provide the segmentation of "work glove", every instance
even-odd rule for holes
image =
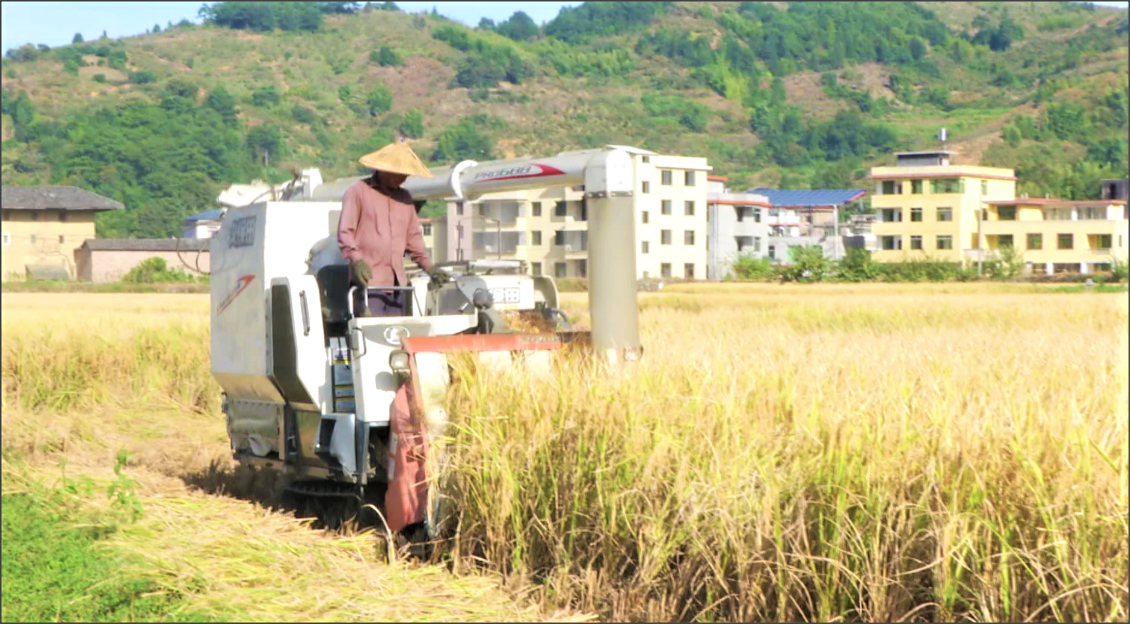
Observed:
[[[372,270],[368,263],[363,259],[359,259],[351,262],[351,268],[352,280],[355,285],[362,288],[366,288],[372,276]]]
[[[450,281],[450,276],[443,270],[437,267],[433,267],[428,273],[431,283],[437,286],[444,284]]]

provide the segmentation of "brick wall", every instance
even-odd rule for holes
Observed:
[[[128,271],[148,258],[157,257],[163,258],[170,269],[179,268],[190,274],[196,275],[185,269],[175,252],[137,251],[92,251],[88,249],[80,249],[76,254],[76,263],[78,271],[78,279],[97,282],[119,281]],[[199,268],[203,271],[210,271],[210,254],[206,251],[200,254]],[[181,251],[181,257],[191,266],[195,266],[197,251]]]

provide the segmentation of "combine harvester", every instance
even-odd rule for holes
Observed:
[[[433,179],[409,177],[404,186],[418,203],[432,198],[472,201],[489,192],[583,185],[589,208],[590,302],[591,332],[519,333],[508,327],[499,309],[519,310],[553,321],[565,319],[557,308],[557,290],[552,278],[497,271],[499,263],[465,263],[443,267],[454,279],[438,287],[424,274],[415,274],[401,290],[410,302],[407,317],[356,317],[347,265],[335,243],[341,195],[359,177],[321,184],[315,175],[291,189],[284,201],[265,201],[227,210],[211,248],[211,371],[223,389],[223,407],[234,457],[242,463],[277,468],[289,478],[289,489],[302,495],[357,497],[379,503],[389,529],[416,543],[437,537],[443,524],[442,498],[434,481],[443,457],[435,442],[447,420],[442,401],[450,380],[448,356],[471,353],[484,364],[549,369],[551,352],[572,344],[614,363],[637,360],[640,355],[632,198],[635,178],[632,160],[625,151],[610,147],[535,159],[460,163],[454,167],[433,169]]]

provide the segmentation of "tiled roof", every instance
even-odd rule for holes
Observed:
[[[101,211],[124,209],[123,204],[95,193],[71,186],[4,186],[0,191],[0,203],[4,209],[31,210],[40,210]]]
[[[87,248],[93,251],[138,251],[169,252],[176,251],[178,247],[182,251],[195,251],[205,248],[211,239],[173,239],[89,239],[83,243],[83,247]]]
[[[746,192],[766,196],[773,206],[781,208],[828,206],[847,204],[862,198],[866,192],[864,189],[801,190],[780,190],[764,188],[755,188]]]

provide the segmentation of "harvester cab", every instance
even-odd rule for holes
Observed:
[[[442,490],[434,484],[444,465],[440,442],[448,419],[442,402],[451,379],[448,357],[465,353],[490,366],[523,366],[541,371],[551,370],[552,352],[569,344],[587,348],[610,362],[632,361],[640,356],[632,205],[633,167],[630,157],[619,148],[562,153],[554,157],[478,163],[467,161],[450,168],[434,169],[432,179],[409,178],[404,185],[416,200],[439,199],[471,200],[490,192],[559,186],[585,186],[590,212],[590,332],[573,332],[559,307],[557,287],[550,277],[527,275],[523,263],[480,260],[439,265],[453,279],[437,285],[424,272],[410,272],[407,286],[378,288],[404,300],[404,316],[367,316],[354,309],[348,267],[335,242],[341,195],[355,179],[305,186],[283,201],[265,201],[227,210],[211,250],[211,370],[224,391],[223,407],[234,457],[243,463],[273,467],[290,476],[290,489],[305,495],[377,497],[389,529],[434,537],[442,527]]]

